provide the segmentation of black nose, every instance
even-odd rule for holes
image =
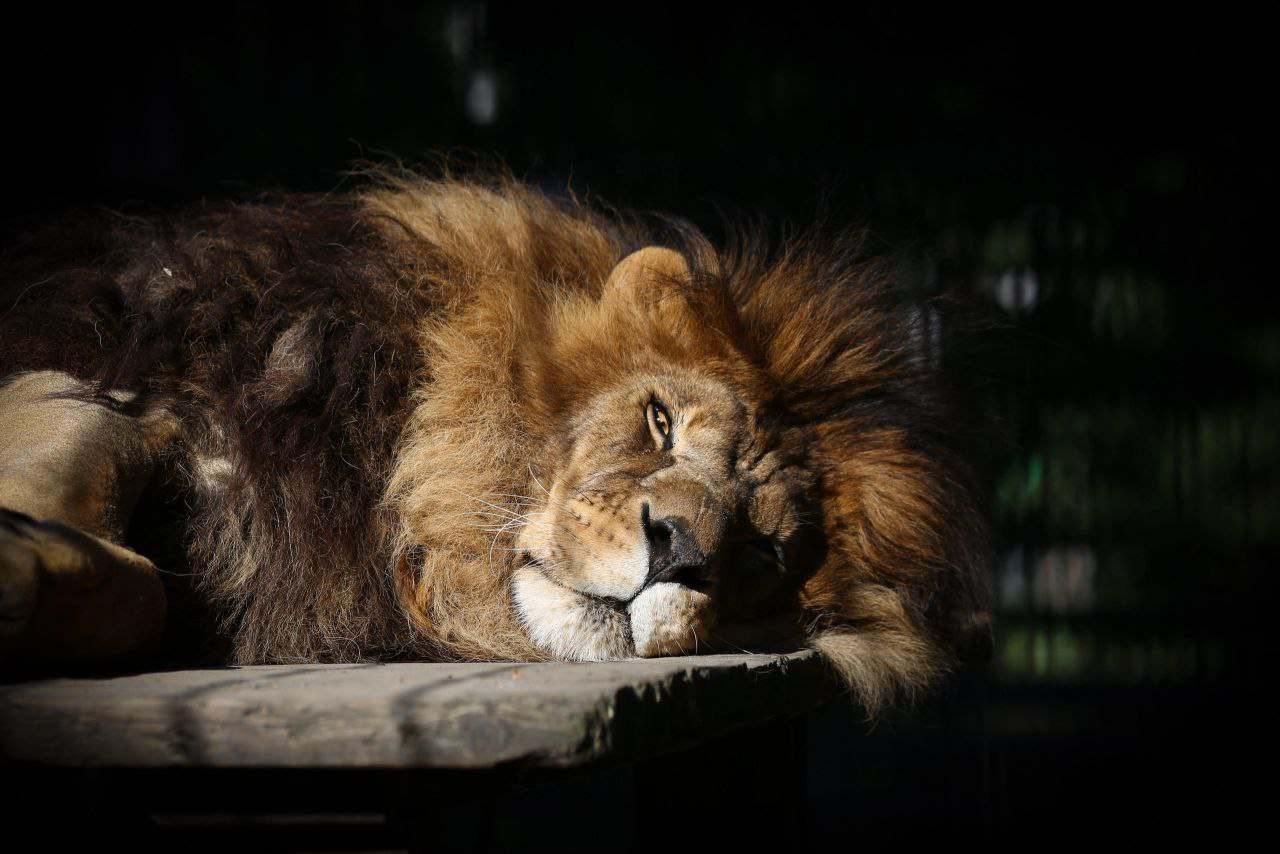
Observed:
[[[671,518],[651,519],[647,502],[642,509],[642,520],[648,543],[649,566],[644,588],[659,582],[674,581],[696,589],[707,580],[709,561],[696,544],[693,538],[681,523]]]

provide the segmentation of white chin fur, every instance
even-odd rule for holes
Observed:
[[[631,631],[636,655],[643,657],[690,654],[697,652],[699,641],[705,639],[703,617],[707,612],[710,601],[707,595],[675,583],[665,582],[653,585],[638,595],[628,608],[631,619]]]
[[[513,578],[513,595],[518,612],[533,641],[562,660],[595,661],[634,657],[626,617],[612,609],[550,581],[535,567],[525,567],[516,571]]]

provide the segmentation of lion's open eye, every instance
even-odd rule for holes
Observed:
[[[647,407],[647,417],[651,431],[654,435],[655,440],[664,451],[672,448],[672,423],[670,414],[663,404],[655,400],[651,400]]]

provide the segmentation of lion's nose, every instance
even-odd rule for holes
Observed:
[[[672,518],[651,519],[647,502],[642,508],[642,521],[648,543],[648,572],[643,587],[647,587],[655,583],[669,581],[696,588],[708,580],[709,559],[698,547],[694,539],[680,522]]]

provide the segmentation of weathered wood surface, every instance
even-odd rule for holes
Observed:
[[[269,666],[165,672],[104,679],[62,679],[0,686],[0,753],[4,758],[70,766],[341,767],[364,768],[484,768],[512,762],[559,767],[646,756],[809,709],[834,693],[821,661],[811,651],[786,654],[715,655],[591,664],[390,664]]]

